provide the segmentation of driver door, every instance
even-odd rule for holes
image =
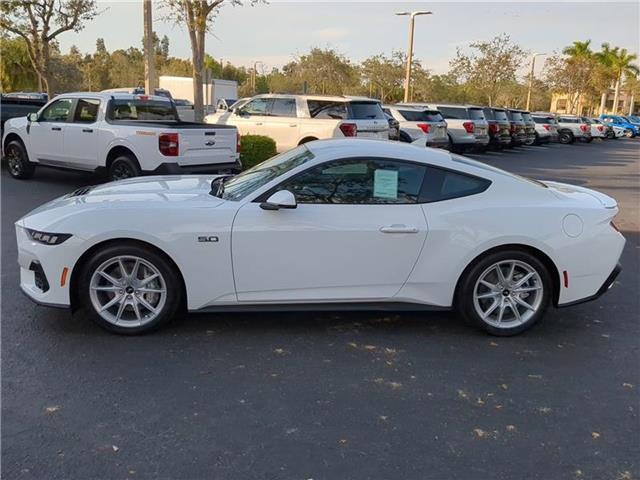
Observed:
[[[64,152],[64,132],[72,110],[74,100],[70,98],[63,98],[53,102],[46,107],[39,116],[37,122],[30,122],[29,127],[29,136],[30,154],[32,158],[43,164],[48,164],[59,165],[66,162]]]
[[[237,112],[233,112],[233,124],[238,128],[240,135],[269,135],[266,131],[268,118],[268,112],[272,103],[272,98],[265,98],[259,97],[252,100],[245,105]]]
[[[394,296],[406,281],[419,256],[427,235],[427,223],[417,199],[425,172],[424,166],[388,159],[348,159],[315,166],[287,180],[271,191],[288,190],[294,194],[298,203],[295,209],[263,210],[259,201],[249,202],[240,208],[233,224],[232,245],[234,273],[237,294],[239,302],[326,302],[386,300]]]

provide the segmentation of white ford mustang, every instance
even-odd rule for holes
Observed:
[[[565,184],[531,181],[447,152],[398,143],[351,139],[312,142],[277,156],[237,176],[161,176],[131,179],[80,189],[43,205],[16,222],[22,290],[40,305],[81,308],[106,329],[125,334],[143,333],[160,326],[186,307],[190,311],[217,311],[293,309],[458,309],[465,318],[495,335],[511,335],[526,330],[541,318],[549,305],[564,306],[595,298],[611,286],[620,269],[618,261],[626,241],[611,222],[619,210],[614,199],[595,191]]]

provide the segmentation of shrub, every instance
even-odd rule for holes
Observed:
[[[274,140],[269,137],[258,135],[246,135],[241,137],[240,154],[241,161],[244,169],[250,168],[276,155],[276,144]]]

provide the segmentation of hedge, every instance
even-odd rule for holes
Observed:
[[[276,155],[276,144],[274,140],[267,136],[255,135],[246,135],[241,137],[240,150],[240,156],[243,167],[243,169],[248,169]]]

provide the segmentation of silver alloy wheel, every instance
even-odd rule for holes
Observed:
[[[519,326],[527,322],[539,309],[543,300],[544,288],[540,275],[531,265],[519,260],[503,260],[492,265],[480,275],[473,290],[475,310],[483,321],[496,328],[511,328]]]
[[[167,293],[166,283],[158,268],[145,259],[135,256],[118,256],[105,261],[93,272],[90,282],[90,298],[95,311],[105,320],[120,327],[139,327],[147,324],[155,319],[162,311],[166,301]]]

